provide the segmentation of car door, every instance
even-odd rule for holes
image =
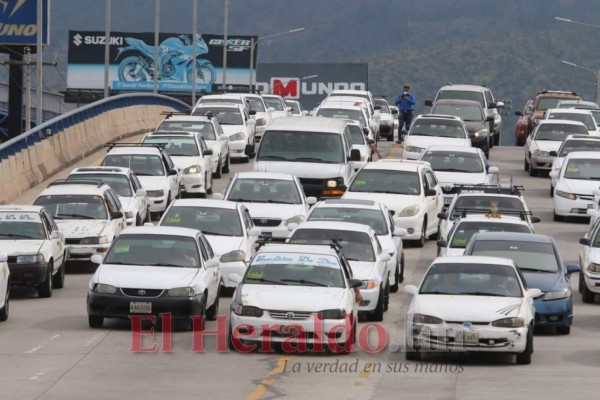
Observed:
[[[116,195],[111,188],[105,192],[104,198],[108,208],[109,214],[109,218],[108,225],[110,229],[108,233],[114,235],[111,240],[117,237],[125,228],[126,224],[124,216],[124,212],[122,208],[121,204]],[[123,213],[123,218],[116,218],[112,219],[112,213],[119,212]]]
[[[441,210],[443,206],[443,199],[441,195],[441,191],[438,183],[432,170],[428,169],[424,169],[424,178],[425,190],[435,190],[437,195],[426,197],[426,203],[428,219],[428,231],[432,230],[436,231],[439,221],[437,215]]]
[[[216,120],[217,119],[212,119],[213,127],[218,145],[220,154],[222,157],[222,163],[224,164],[226,159],[229,152],[229,142],[228,138],[224,133],[221,126]],[[219,168],[222,166],[220,165],[217,167]]]
[[[246,260],[247,265],[256,252],[256,243],[257,237],[252,237],[248,235],[248,231],[253,228],[254,228],[254,224],[247,208],[243,206],[242,207],[239,212],[244,226],[245,226],[243,249],[246,254]]]
[[[141,183],[133,171],[129,175],[129,180],[131,181],[136,207],[142,221],[146,221],[147,207],[148,209],[147,200],[147,196],[138,196],[137,193],[140,190],[144,188]]]
[[[383,282],[387,282],[389,280],[388,267],[388,263],[386,262],[378,261],[376,262],[378,270]],[[376,259],[380,257],[383,253],[382,247],[379,241],[374,234],[371,238],[376,255]]]
[[[596,236],[598,230],[600,226],[600,223],[596,222],[592,228],[586,233],[585,238],[589,239],[590,245],[581,245],[580,250],[579,259],[581,267],[584,268],[589,264],[589,260],[592,242]],[[583,279],[583,275],[580,275],[580,279]]]
[[[52,236],[52,232],[55,231],[60,232],[55,223],[54,226],[44,209],[40,214],[46,237],[42,246],[42,253],[46,255],[49,253],[54,261],[54,269],[56,270],[61,267],[64,261],[64,253],[65,245],[63,236],[53,239]]]
[[[214,260],[219,261],[215,255],[210,245],[204,236],[200,235],[198,238],[198,242],[203,260],[203,266],[202,264],[204,278],[203,283],[208,293],[206,306],[208,307],[214,303],[218,294],[218,287],[220,280],[219,268],[206,268],[205,263],[210,260]]]
[[[179,197],[180,189],[180,172],[174,175],[169,175],[169,173],[172,169],[176,169],[169,155],[163,152],[162,153],[162,157],[165,167],[167,175],[166,177],[168,181],[171,195],[171,199],[169,201],[173,200]]]

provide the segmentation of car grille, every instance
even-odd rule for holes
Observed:
[[[266,227],[275,227],[280,225],[282,220],[280,219],[261,219],[257,218],[253,220],[255,226]]]
[[[121,292],[126,296],[135,297],[158,297],[165,291],[162,289],[146,289],[126,288],[121,288]]]
[[[313,196],[318,198],[322,196],[322,192],[324,185],[324,179],[304,178],[299,178],[306,196],[308,197]]]
[[[446,324],[453,324],[462,325],[466,322],[468,322],[472,325],[489,325],[489,322],[483,322],[465,321],[446,321]]]
[[[453,194],[457,193],[457,188],[454,186],[449,185],[445,185],[441,187],[444,194]]]
[[[76,239],[70,238],[66,238],[65,241],[66,245],[76,245],[80,243],[81,239],[77,238]]]
[[[8,256],[7,258],[7,262],[13,264],[11,263],[16,263],[17,261],[17,256]]]
[[[269,311],[269,316],[270,314],[271,318],[285,320],[304,320],[309,319],[312,313],[308,312],[303,312],[283,311]]]
[[[582,200],[591,201],[595,200],[593,195],[577,195],[578,198]]]

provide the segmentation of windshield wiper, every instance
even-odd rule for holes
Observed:
[[[430,291],[426,292],[422,292],[418,294],[430,294],[451,295],[455,295],[456,293],[445,292],[441,291]]]
[[[263,202],[267,203],[282,204],[296,204],[298,203],[289,202],[274,200],[266,200]]]
[[[155,263],[153,264],[145,264],[146,266],[165,267],[175,267],[186,268],[186,266],[178,264],[166,263]]]
[[[257,281],[263,283],[269,283],[279,285],[286,285],[288,284],[281,282],[283,281],[277,281],[261,278],[246,278],[246,281]]]
[[[136,171],[136,175],[139,176],[156,176],[154,175],[149,173],[137,172]]]
[[[406,193],[395,192],[397,191],[381,190],[369,190],[369,192],[376,193],[396,194],[404,194]]]
[[[67,217],[72,217],[78,219],[95,219],[95,218],[90,216],[79,214],[69,214],[59,213],[61,214],[56,214],[56,217],[59,217],[59,219],[62,219],[60,218],[62,216]]]
[[[314,157],[299,157],[292,160],[293,161],[306,161],[323,162],[327,163],[331,162],[329,161]]]
[[[463,292],[459,294],[463,295],[467,295],[486,296],[504,297],[508,297],[504,294],[492,293],[486,292],[476,291],[474,292]]]
[[[258,161],[265,160],[277,160],[290,161],[294,161],[287,158],[281,156],[271,155],[266,155],[264,156],[260,156],[258,159]]]
[[[27,235],[16,234],[8,233],[0,233],[0,236],[3,236],[13,238],[20,238],[31,239],[35,239],[37,238]]]
[[[282,279],[281,281],[283,282],[300,283],[304,285],[305,284],[313,285],[315,286],[328,287],[328,285],[322,283],[311,281],[306,280],[302,279]]]
[[[433,136],[429,134],[428,133],[418,132],[417,132],[413,132],[412,134],[411,132],[409,136]]]
[[[532,268],[519,267],[520,270],[526,272],[533,272],[550,273],[556,273],[556,271],[544,270],[540,269]]]

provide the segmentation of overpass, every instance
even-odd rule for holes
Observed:
[[[114,96],[89,104],[54,118],[0,145],[0,204],[9,203],[18,196],[63,169],[103,147],[106,143],[152,130],[162,119],[161,112],[166,111],[182,111],[189,109],[189,105],[179,100],[159,94],[133,93]]]

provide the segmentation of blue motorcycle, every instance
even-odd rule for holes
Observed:
[[[193,83],[193,46],[190,39],[186,34],[178,37],[171,37],[165,40],[160,44],[158,54],[158,80],[175,81]],[[141,40],[126,36],[125,40],[128,46],[119,48],[116,60],[123,54],[129,52],[129,55],[122,59],[118,68],[118,76],[120,81],[135,82],[153,81],[155,72],[154,46],[149,46]],[[200,35],[196,35],[196,83],[214,84],[216,80],[216,71],[212,64],[209,60],[198,58],[200,56],[208,53],[208,46]]]

